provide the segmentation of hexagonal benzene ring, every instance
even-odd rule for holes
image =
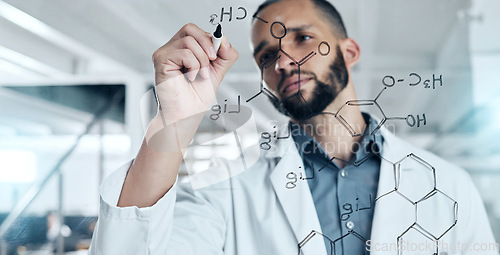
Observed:
[[[260,81],[260,87],[259,92],[250,98],[245,101],[249,102],[258,96],[263,93],[267,96],[272,100],[277,101],[279,101],[278,97],[277,97],[269,90],[264,86],[264,77],[263,79],[264,73],[264,69],[268,68],[271,65],[278,60],[281,56],[279,55],[280,51],[281,50],[278,50],[270,57],[264,62],[260,68],[260,76],[261,74]]]
[[[414,225],[416,221],[416,207],[413,203],[403,196],[396,190],[391,191],[380,195],[375,199],[375,208],[380,208],[384,209],[385,214],[380,215],[382,222],[391,222],[395,219],[398,219],[398,224],[389,224],[385,227],[384,232],[389,236],[398,236],[402,233],[408,229],[408,227]]]
[[[341,242],[344,240],[349,239],[354,239],[360,242],[360,244],[364,246],[363,253],[363,255],[365,255],[369,254],[368,249],[369,251],[369,247],[366,246],[367,239],[366,239],[354,230],[350,230],[349,232],[338,238],[332,242],[332,250],[334,255],[347,254],[345,250],[342,253],[341,250],[342,246]]]
[[[452,229],[456,224],[458,220],[458,203],[447,195],[439,190],[435,190],[416,203],[417,209],[417,224],[430,235],[437,240],[438,240]]]
[[[394,164],[396,179],[396,190],[411,201],[415,203],[424,198],[432,192],[436,190],[436,183],[435,168],[419,157],[411,153]]]
[[[260,89],[258,93],[245,101],[248,102],[252,100],[258,96],[263,93],[270,99],[276,102],[281,104],[283,102],[295,96],[300,93],[300,80],[299,83],[299,91],[296,93],[288,97],[283,99],[280,101],[278,97],[271,91],[264,86],[265,82],[264,81],[264,74],[265,70],[272,66],[274,64],[283,56],[287,57],[288,58],[295,63],[297,63],[298,62],[280,48],[277,51],[270,56],[262,65],[260,69]],[[300,67],[298,64],[298,70],[299,76],[300,78]]]
[[[283,103],[292,98],[297,98],[300,104],[308,105],[307,102],[303,96],[300,89],[301,88],[300,79],[301,72],[300,71],[300,64],[292,57],[282,50],[280,49],[276,52],[269,58],[264,62],[261,68],[261,73],[260,90],[257,94],[246,100],[247,103],[252,100],[261,94],[265,94],[269,99],[273,101],[281,107]],[[280,100],[274,93],[264,86],[264,71],[271,66],[282,57],[283,56],[288,58],[295,63],[297,67],[298,79],[299,79],[298,88],[297,92]],[[312,114],[312,109],[309,108],[309,109]]]
[[[317,236],[323,237],[325,239],[329,242],[331,247],[333,247],[333,241],[330,238],[323,234],[315,230],[312,230],[304,239],[299,242],[298,247],[298,255],[302,254],[301,251],[304,246],[312,239]],[[331,255],[333,254],[333,248],[331,249],[332,253],[329,254]]]
[[[437,240],[424,231],[415,223],[402,233],[397,239],[397,243],[398,255],[406,255],[413,254],[411,255],[420,254],[430,254],[437,255],[439,250],[438,247],[439,244]]]
[[[360,136],[365,133],[360,132],[361,127],[354,127],[349,123],[354,123],[348,119],[349,115],[345,113],[341,114],[343,110],[348,109],[349,106],[354,107],[360,107],[360,106],[364,107],[369,106],[375,109],[375,111],[372,111],[372,115],[376,112],[381,113],[380,123],[370,132],[373,136],[382,126],[386,121],[388,119],[378,103],[377,102],[378,99],[386,89],[385,86],[378,94],[375,99],[371,100],[351,100],[346,102],[335,114],[335,116],[353,137]],[[363,132],[365,132],[371,128],[365,127]]]
[[[381,114],[382,116],[380,123],[378,123],[378,126],[373,129],[369,134],[373,135],[379,130],[386,121],[386,117],[383,111],[378,103],[374,100],[349,100],[336,112],[335,117],[347,130],[353,137],[362,136],[366,130],[370,130],[366,124],[362,127],[356,127],[351,124],[355,122],[347,112],[349,108],[354,107],[362,107],[371,108],[375,110],[371,113],[377,112]]]

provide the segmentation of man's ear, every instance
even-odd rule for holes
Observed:
[[[353,67],[358,61],[360,57],[360,48],[356,41],[354,39],[350,38],[346,38],[341,42],[341,46],[343,54],[344,59],[346,64],[349,68]]]

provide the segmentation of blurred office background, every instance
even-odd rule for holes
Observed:
[[[155,111],[155,102],[147,92],[153,85],[152,53],[167,41],[185,23],[193,22],[209,32],[215,28],[210,21],[213,13],[220,19],[221,8],[232,9],[232,19],[226,14],[223,18],[224,33],[240,53],[240,58],[225,78],[218,95],[219,102],[235,103],[240,95],[242,104],[251,106],[259,132],[271,131],[275,123],[269,120],[284,120],[263,95],[247,103],[243,102],[259,91],[259,75],[249,48],[249,32],[251,16],[261,0],[223,1],[197,0],[177,1],[160,0],[148,1],[96,1],[41,0],[35,1],[0,0],[0,254],[86,254],[98,212],[99,201],[98,188],[103,178],[135,155],[142,140],[143,126]],[[500,35],[497,31],[500,26],[500,2],[493,0],[448,0],[436,1],[366,0],[348,1],[334,0],[343,17],[349,34],[361,45],[362,58],[352,73],[360,99],[373,99],[383,87],[382,80],[387,75],[408,81],[411,73],[418,73],[423,80],[442,75],[443,85],[428,89],[422,84],[412,87],[404,82],[387,89],[378,101],[387,116],[426,115],[426,126],[410,128],[404,121],[388,121],[399,136],[429,150],[466,169],[471,175],[483,197],[496,238],[500,241],[500,201],[497,196],[500,192],[500,103]],[[214,154],[234,153],[218,143],[211,146],[201,146],[189,157],[196,160],[193,169],[204,169]],[[202,124],[198,134],[209,136],[217,132],[211,125]]]

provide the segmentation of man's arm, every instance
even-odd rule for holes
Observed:
[[[156,89],[159,105],[159,112],[150,124],[140,150],[129,171],[118,203],[120,207],[129,206],[148,207],[156,203],[160,197],[170,190],[174,183],[182,160],[183,153],[192,139],[201,121],[203,114],[213,101],[219,85],[224,75],[236,60],[238,55],[235,49],[230,46],[228,39],[224,37],[218,53],[216,53],[211,40],[211,34],[204,31],[191,23],[183,27],[169,42],[157,50],[153,55],[155,70]]]
[[[105,180],[101,188],[101,204],[98,222],[93,236],[90,254],[175,254],[176,247],[168,251],[174,216],[174,208],[176,201],[176,193],[175,184],[178,171],[181,164],[184,152],[194,135],[205,112],[213,102],[219,85],[223,77],[239,55],[224,36],[218,54],[212,49],[211,35],[191,23],[183,27],[170,41],[155,52],[153,58],[155,69],[155,84],[159,107],[158,114],[150,123],[140,149],[134,161],[118,170]],[[212,235],[221,232],[224,225],[217,213],[200,198],[193,198],[192,200],[200,201],[187,208],[191,215],[184,215],[180,221],[198,222],[202,223],[211,217],[218,226],[204,231]],[[197,217],[203,211],[204,218]],[[220,242],[223,243],[223,236],[219,236]],[[189,232],[197,236],[198,232]],[[215,245],[213,249],[221,248]]]

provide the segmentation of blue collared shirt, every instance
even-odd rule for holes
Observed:
[[[363,113],[365,120],[369,125],[360,141],[360,146],[351,160],[344,160],[349,162],[342,169],[338,165],[340,159],[331,160],[319,143],[318,143],[298,125],[292,125],[292,134],[304,163],[305,172],[321,226],[328,254],[347,254],[351,255],[368,254],[365,243],[370,237],[381,162],[377,154],[381,153],[383,138],[379,131],[373,132],[377,126],[376,121],[367,114]]]

